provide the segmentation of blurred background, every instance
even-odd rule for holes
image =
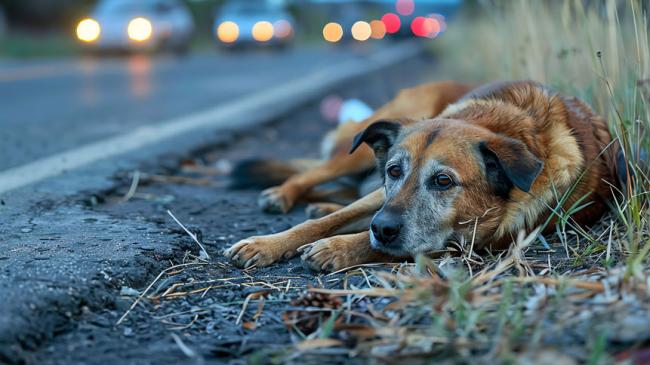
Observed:
[[[324,42],[340,43],[394,40],[406,37],[432,39],[444,34],[448,19],[456,14],[463,4],[460,0],[257,0],[5,0],[0,2],[0,30],[1,40],[0,57],[38,57],[74,55],[85,52],[168,51],[180,54],[191,51],[208,50],[212,48],[233,49],[264,46],[282,49],[292,46]]]
[[[3,115],[0,120],[0,170],[14,167],[113,136],[236,102],[263,91],[276,96],[275,88],[290,85],[305,77],[317,77],[324,69],[340,67],[340,74],[363,73],[366,63],[369,70],[390,53],[401,53],[396,47],[404,46],[421,49],[442,39],[460,14],[477,5],[473,1],[450,0],[52,0],[0,0],[0,106]],[[321,97],[336,109],[341,106],[340,99],[321,90]],[[383,102],[393,96],[387,91]],[[331,106],[324,111],[333,114]]]
[[[270,91],[326,69],[358,63],[368,64],[406,46],[418,48],[427,59],[425,70],[400,63],[419,83],[440,78],[477,83],[498,79],[534,79],[590,102],[597,111],[622,125],[647,112],[646,103],[650,67],[648,45],[647,1],[633,0],[501,1],[497,0],[51,0],[0,0],[0,106],[2,110],[0,141],[0,169],[13,167],[65,150],[140,127],[188,115],[249,96],[260,90]],[[334,122],[332,108],[340,107],[341,99],[322,90],[323,119]],[[412,86],[414,82],[386,85],[386,90]],[[393,93],[386,91],[382,102],[389,101]],[[371,77],[382,79],[380,72]]]

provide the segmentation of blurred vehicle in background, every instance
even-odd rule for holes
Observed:
[[[121,50],[131,51],[142,50],[169,50],[181,53],[186,51],[189,47],[194,29],[194,24],[191,14],[181,0],[100,0],[91,16],[81,21],[78,25],[76,31],[77,37],[88,49],[98,51]]]
[[[251,45],[286,47],[293,42],[294,34],[295,20],[285,7],[277,2],[272,2],[264,0],[229,0],[218,11],[215,17],[214,24],[215,38],[218,45],[224,47],[233,47]]]
[[[376,2],[384,3],[388,12],[381,18],[386,26],[388,33],[397,36],[411,37],[434,38],[445,31],[447,20],[460,10],[462,4],[462,0],[373,0]]]
[[[316,3],[327,5],[327,7],[323,9],[324,13],[330,22],[325,25],[324,34],[326,40],[336,42],[340,41],[345,42],[353,41],[353,36],[351,30],[356,22],[366,18],[367,10],[363,3],[343,2],[336,0],[320,0]]]
[[[363,42],[375,40],[403,38],[407,37],[433,39],[445,32],[448,19],[461,9],[463,0],[367,0],[355,2],[350,2],[342,0],[311,0],[312,3],[322,5],[323,13],[327,19],[322,29],[323,37],[326,41],[332,43],[356,41]]]

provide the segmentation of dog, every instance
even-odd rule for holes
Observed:
[[[345,206],[329,202],[314,205],[320,218],[308,220],[284,232],[244,239],[227,249],[224,254],[238,267],[266,266],[299,254],[307,267],[316,271],[335,271],[352,266],[372,262],[387,262],[442,251],[452,242],[472,242],[474,249],[506,249],[520,231],[529,231],[546,224],[546,232],[552,229],[557,216],[553,211],[581,206],[571,217],[575,224],[588,225],[599,219],[606,211],[613,192],[620,186],[616,162],[619,146],[609,133],[606,121],[580,99],[560,95],[542,84],[532,81],[495,82],[474,88],[452,81],[430,83],[403,90],[391,101],[363,122],[341,124],[327,139],[330,146],[329,159],[292,170],[294,174],[280,185],[263,191],[258,202],[265,211],[286,212],[299,200],[313,195],[317,185],[346,176],[366,174],[374,169],[380,178],[380,187]],[[327,200],[322,194],[313,198]]]

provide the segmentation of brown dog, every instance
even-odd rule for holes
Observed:
[[[286,212],[299,199],[320,183],[372,169],[376,159],[377,170],[384,180],[384,186],[341,209],[329,204],[323,211],[332,213],[321,218],[307,221],[281,233],[242,240],[226,250],[225,255],[240,267],[263,266],[292,257],[301,251],[304,262],[314,270],[335,270],[362,263],[390,260],[443,250],[449,242],[474,241],[474,248],[506,248],[520,230],[530,231],[544,223],[554,209],[584,206],[571,217],[578,224],[591,224],[605,212],[612,188],[618,185],[614,165],[618,146],[613,143],[605,121],[578,99],[564,97],[531,80],[489,84],[470,91],[467,86],[452,82],[433,83],[402,91],[396,98],[363,123],[342,125],[335,134],[331,158],[320,165],[292,176],[280,186],[263,192],[260,202],[266,210]],[[366,222],[373,216],[369,231]]]

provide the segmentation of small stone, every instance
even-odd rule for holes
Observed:
[[[123,296],[139,296],[140,294],[141,293],[137,290],[126,286],[122,286],[120,291],[120,295]]]

